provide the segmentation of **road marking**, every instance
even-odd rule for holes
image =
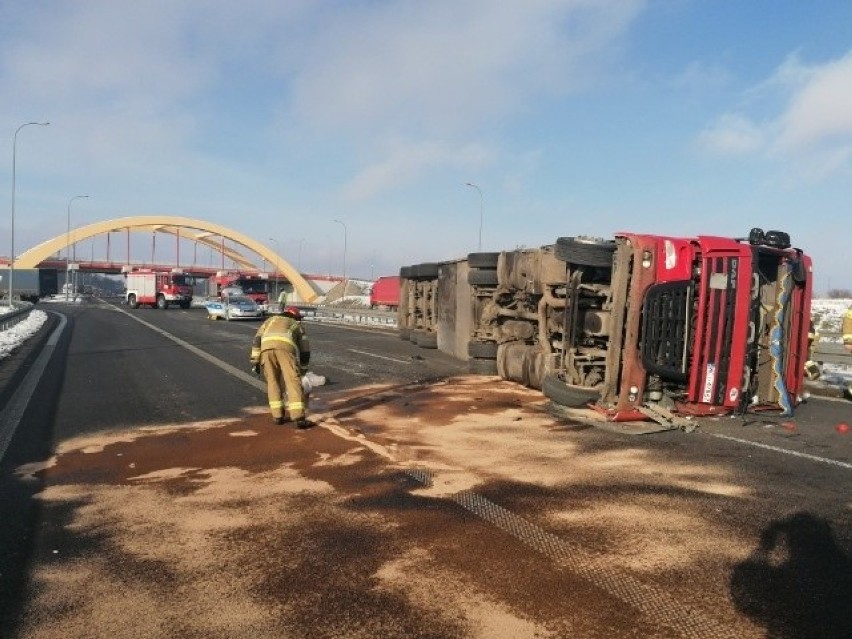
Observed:
[[[47,365],[53,354],[59,339],[67,323],[66,315],[53,311],[46,311],[59,316],[60,322],[50,335],[44,347],[22,382],[13,395],[10,401],[0,414],[0,461],[4,456],[6,451],[26,410]]]
[[[802,458],[817,462],[836,466],[852,470],[852,464],[840,461],[800,452],[766,444],[751,441],[716,433],[708,433],[710,436],[743,444],[788,455]]]
[[[195,346],[148,322],[116,306],[115,310],[140,323],[148,328],[174,342],[228,373],[249,384],[261,390],[266,391],[266,383],[263,381],[223,361]]]
[[[406,360],[390,357],[353,349],[347,349],[351,352],[354,353],[368,356],[389,361],[406,364],[410,364],[412,362],[410,360]]]

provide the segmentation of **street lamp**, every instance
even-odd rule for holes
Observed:
[[[342,225],[344,230],[344,241],[343,264],[343,295],[345,298],[347,285],[346,270],[347,237],[348,234],[346,224],[339,220],[333,220],[333,222],[337,223]]]
[[[304,238],[301,238],[299,243],[298,256],[297,268],[299,272],[300,274],[301,272],[301,267],[302,249]]]
[[[70,274],[70,262],[69,264],[70,247],[71,209],[71,205],[74,200],[82,198],[88,198],[88,195],[77,195],[69,198],[67,209],[67,220],[66,243],[66,277],[65,281],[66,303],[69,298],[69,286],[68,286]]]
[[[483,195],[481,190],[475,183],[466,182],[465,185],[474,188],[479,192],[480,198],[480,221],[479,234],[478,251],[481,251],[481,247],[483,219]]]
[[[279,292],[279,280],[280,264],[279,259],[280,249],[280,245],[277,240],[273,238],[269,238],[269,241],[274,242],[276,246],[276,262],[275,266],[276,270],[275,289],[275,296],[276,302],[278,302]]]
[[[17,128],[13,137],[13,153],[12,176],[11,229],[11,251],[9,269],[9,291],[8,304],[11,310],[12,306],[13,281],[15,257],[14,234],[15,208],[16,159],[16,143],[18,132],[25,127],[30,125],[45,126],[49,125],[49,122],[29,122],[21,125]]]

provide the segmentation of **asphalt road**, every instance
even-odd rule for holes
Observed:
[[[465,364],[401,340],[392,332],[311,323],[312,371],[329,379],[311,398],[318,426],[307,431],[270,425],[261,382],[248,374],[248,351],[257,323],[209,322],[200,309],[159,311],[93,304],[55,308],[67,321],[0,466],[0,637],[14,637],[836,637],[852,637],[852,441],[839,425],[852,422],[849,402],[813,399],[788,420],[765,415],[703,421],[696,433],[668,432],[639,436],[552,415],[539,393],[494,379],[465,377]],[[23,372],[37,368],[43,340],[35,340],[0,366],[0,400],[5,408],[22,392]],[[55,314],[42,338],[61,325]]]

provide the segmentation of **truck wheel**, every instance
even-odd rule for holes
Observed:
[[[497,363],[495,359],[488,359],[472,358],[468,360],[468,369],[471,374],[495,376],[498,375]]]
[[[437,349],[437,333],[429,331],[418,331],[416,338],[416,343],[420,348],[429,349]]]
[[[611,267],[616,244],[612,241],[588,240],[571,237],[561,237],[557,240],[554,254],[556,258],[562,261],[581,266],[602,267]]]
[[[468,273],[468,283],[474,286],[487,287],[494,287],[498,286],[498,276],[496,270],[486,269],[471,269]]]
[[[476,268],[485,269],[496,269],[498,264],[499,253],[495,252],[480,252],[478,253],[470,253],[467,258],[468,266],[472,269]]]
[[[542,382],[542,390],[544,395],[556,403],[567,407],[576,408],[581,408],[592,402],[600,398],[600,394],[599,390],[590,388],[567,384],[553,374],[545,376]]]
[[[135,295],[132,294],[128,296],[128,305],[131,309],[135,309],[138,308],[139,304],[138,305],[137,299]]]
[[[157,308],[162,309],[167,309],[168,307],[168,303],[164,296],[163,297],[162,295],[157,297],[156,304]]]
[[[411,267],[413,271],[411,277],[418,279],[434,279],[438,277],[439,271],[439,265],[436,263],[425,263],[417,265]]]
[[[468,354],[470,358],[487,359],[497,360],[497,356],[498,344],[495,342],[490,342],[470,341],[468,344]]]
[[[180,308],[185,310],[190,308],[190,302],[186,302],[186,301],[180,303]]]

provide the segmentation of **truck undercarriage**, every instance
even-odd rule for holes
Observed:
[[[591,406],[613,420],[644,419],[650,410],[689,415],[715,414],[748,409],[772,408],[788,414],[801,399],[803,368],[807,353],[807,328],[810,309],[810,259],[790,246],[783,233],[754,230],[750,240],[712,237],[676,238],[621,233],[611,240],[563,236],[550,246],[496,253],[472,253],[463,261],[405,267],[401,271],[400,334],[404,338],[466,358],[473,373],[494,374],[541,390],[555,403],[572,407]]]

